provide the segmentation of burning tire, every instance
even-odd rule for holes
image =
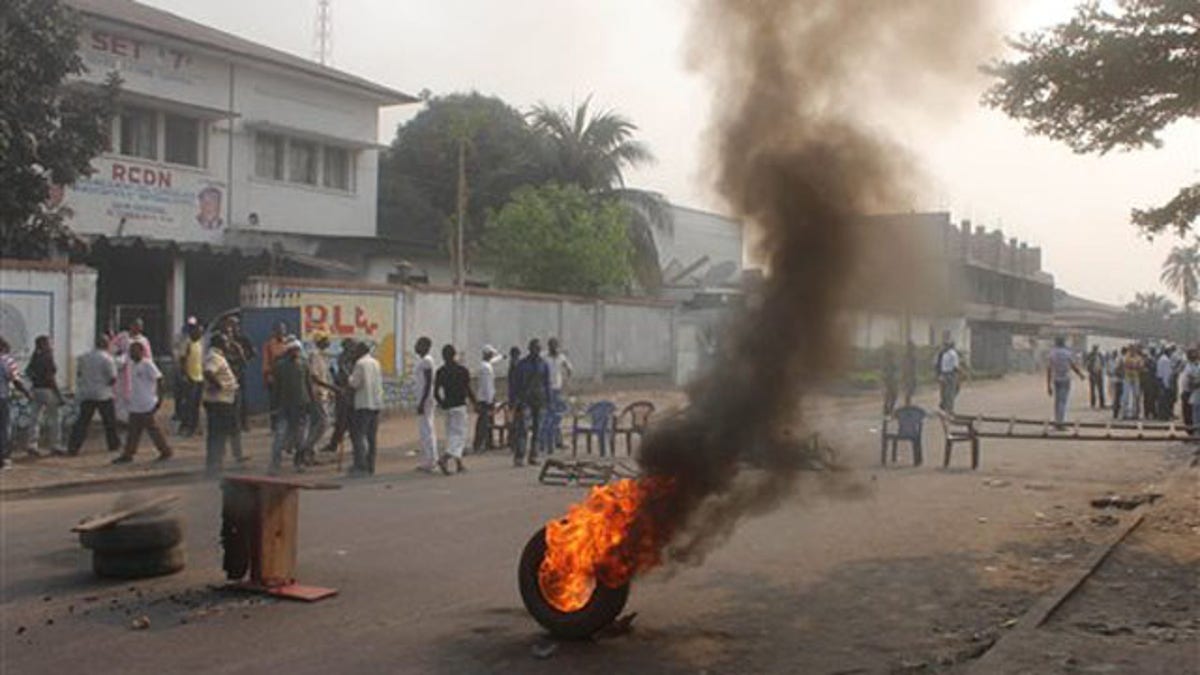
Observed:
[[[525,607],[537,622],[555,636],[567,639],[585,639],[611,623],[619,616],[626,604],[630,589],[627,583],[615,589],[597,582],[587,604],[577,611],[565,612],[554,607],[543,596],[539,581],[539,569],[546,554],[546,533],[544,528],[537,531],[527,543],[521,556],[518,571],[519,587]]]

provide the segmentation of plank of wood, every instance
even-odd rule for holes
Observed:
[[[1058,608],[1062,606],[1095,571],[1121,542],[1145,520],[1145,511],[1126,521],[1104,544],[1093,551],[1072,576],[1050,593],[1043,596],[1024,614],[1016,625],[968,671],[972,675],[988,675],[1008,672],[1006,665],[1010,651],[1019,650],[1025,636],[1034,632],[1048,620]]]
[[[84,532],[98,530],[115,524],[123,520],[173,502],[178,499],[178,495],[168,495],[149,500],[133,507],[105,514],[88,519],[71,528],[71,532]]]
[[[247,485],[276,486],[303,489],[328,490],[341,489],[342,485],[335,483],[306,481],[268,476],[238,475],[224,478],[225,482]]]

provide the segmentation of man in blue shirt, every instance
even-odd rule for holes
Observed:
[[[519,408],[526,423],[520,432],[514,447],[514,466],[522,466],[527,462],[531,465],[540,464],[537,458],[539,434],[544,410],[551,400],[550,385],[550,374],[548,364],[540,357],[541,348],[540,341],[535,338],[529,342],[528,353],[516,366],[510,388],[514,395],[515,407]],[[529,449],[526,458],[526,448],[527,444]]]

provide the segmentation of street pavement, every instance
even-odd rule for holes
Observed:
[[[343,489],[301,494],[298,580],[336,588],[340,595],[312,605],[220,591],[219,487],[214,481],[132,489],[139,496],[171,491],[181,497],[177,510],[185,523],[188,568],[176,576],[133,582],[100,581],[90,575],[89,557],[68,530],[79,518],[111,507],[116,490],[65,491],[0,500],[0,667],[11,673],[59,672],[82,667],[93,673],[188,672],[258,673],[499,672],[883,672],[932,663],[958,668],[982,642],[994,638],[1105,535],[1090,522],[1089,498],[1103,492],[1153,487],[1177,470],[1185,451],[1160,444],[985,441],[981,471],[932,467],[879,468],[877,399],[861,398],[820,399],[806,415],[838,449],[846,471],[802,480],[795,497],[769,515],[748,520],[700,566],[675,566],[636,580],[627,610],[638,613],[631,632],[582,643],[549,643],[521,606],[515,575],[518,555],[530,534],[585,494],[580,488],[539,486],[534,468],[516,469],[502,452],[469,459],[470,472],[449,477],[418,474],[400,449],[373,479],[339,479]],[[1051,406],[1037,377],[968,384],[959,404],[962,410],[1045,416]],[[940,456],[940,430],[926,427],[927,458]],[[1098,418],[1075,396],[1071,415]],[[150,627],[136,631],[130,622],[144,615]],[[930,405],[933,392],[923,392],[918,403]]]

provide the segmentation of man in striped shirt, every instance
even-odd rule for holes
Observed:
[[[7,341],[0,337],[0,469],[7,469],[11,466],[9,437],[11,417],[11,393],[14,389],[28,398],[30,394],[20,379],[18,365],[10,354],[10,347]]]

